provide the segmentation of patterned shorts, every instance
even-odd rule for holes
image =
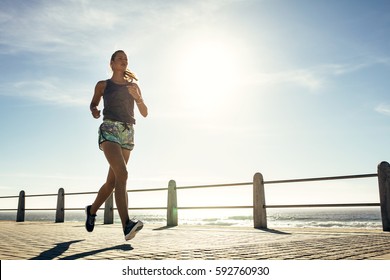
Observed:
[[[133,125],[117,121],[108,120],[104,120],[99,129],[99,148],[102,150],[101,144],[106,141],[113,142],[119,144],[123,148],[129,150],[133,150],[134,146],[134,130]]]

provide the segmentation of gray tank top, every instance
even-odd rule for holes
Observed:
[[[130,124],[135,124],[134,113],[134,99],[129,93],[126,85],[117,84],[112,81],[109,78],[106,82],[106,86],[103,95],[104,102],[103,119],[108,119],[122,122]]]

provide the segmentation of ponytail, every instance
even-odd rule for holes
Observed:
[[[135,74],[128,69],[126,69],[126,71],[124,73],[124,77],[127,81],[132,82],[134,81],[132,80],[138,81],[138,79]]]

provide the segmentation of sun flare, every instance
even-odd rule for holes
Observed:
[[[176,77],[181,97],[185,99],[185,103],[195,108],[201,105],[203,109],[216,107],[214,105],[223,103],[236,89],[239,71],[238,66],[237,56],[234,50],[227,44],[219,42],[203,41],[192,45],[184,50],[178,64],[178,69]]]

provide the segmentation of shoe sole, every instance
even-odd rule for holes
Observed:
[[[143,223],[140,221],[138,221],[134,226],[130,232],[125,236],[125,240],[128,241],[134,238],[139,231],[143,228]]]

